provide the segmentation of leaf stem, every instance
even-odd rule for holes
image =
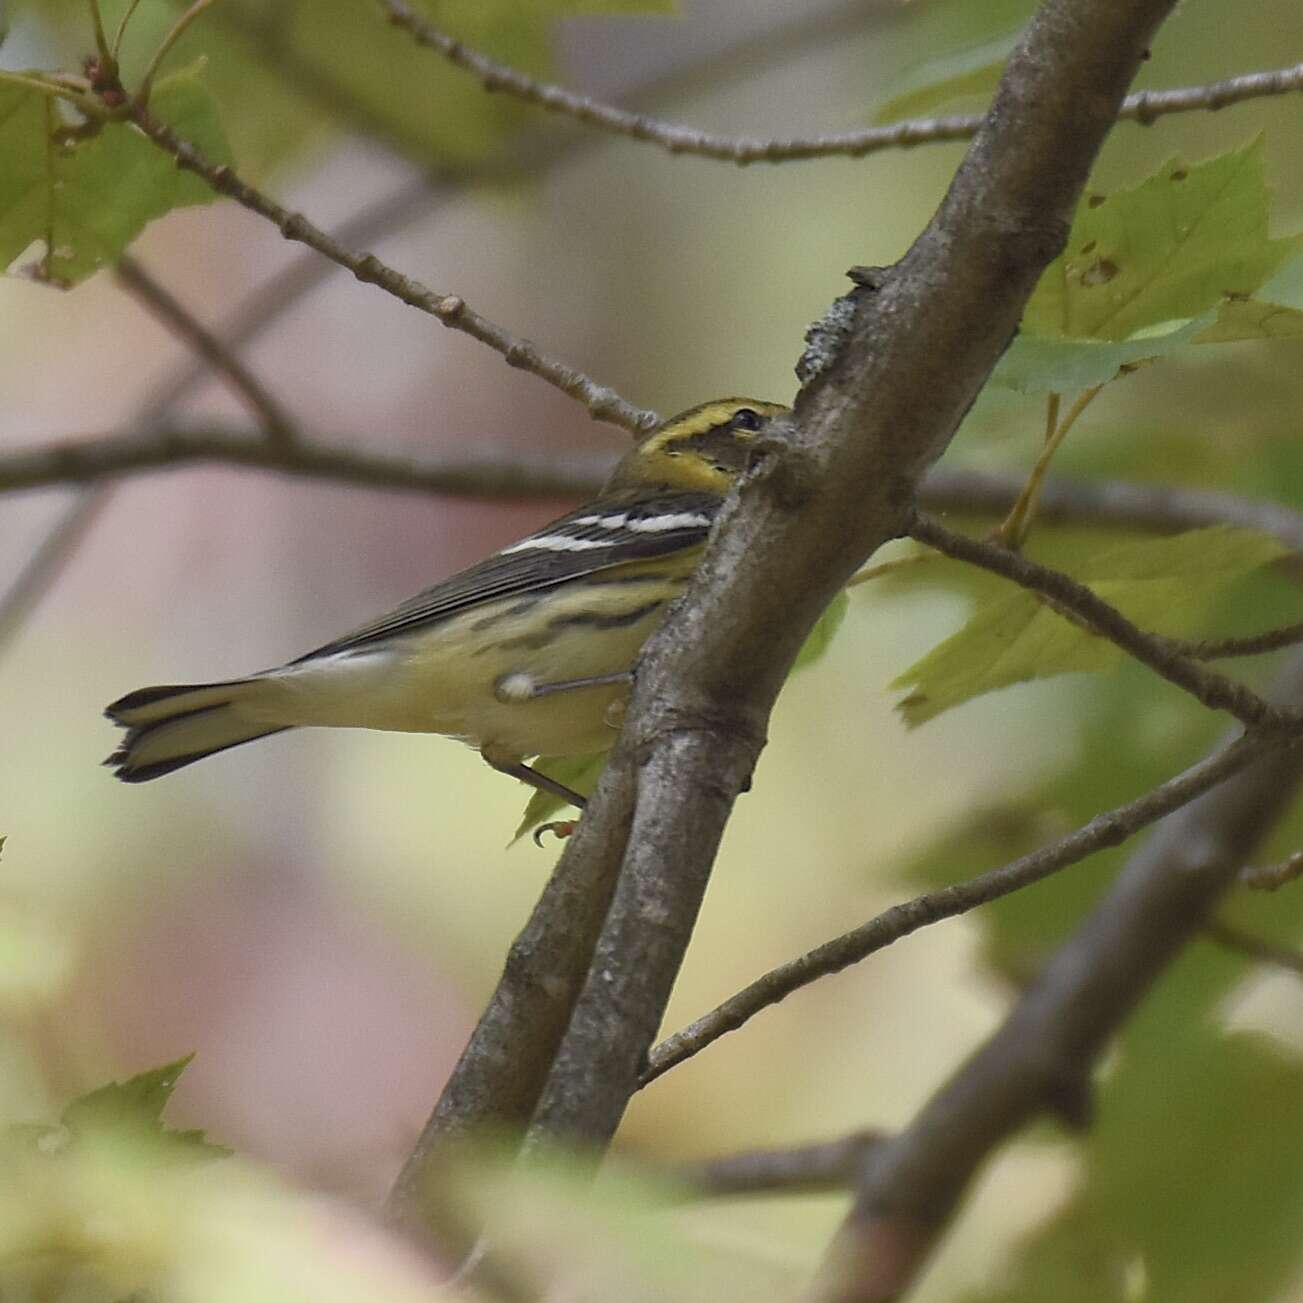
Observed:
[[[96,48],[102,62],[112,66],[113,56],[107,38],[99,3],[99,0],[88,0],[94,32]]]
[[[1061,396],[1051,393],[1047,402],[1047,420],[1044,446],[1023,488],[1005,520],[993,531],[992,540],[1015,550],[1020,548],[1030,527],[1042,487],[1054,456],[1077,420],[1105,386],[1101,384],[1083,391],[1056,427]]]
[[[130,0],[120,20],[114,36],[111,51],[111,56],[115,62],[119,59],[121,47],[129,24],[139,4],[139,0]]]
[[[930,549],[919,551],[909,555],[863,568],[854,574],[847,582],[845,586],[848,590],[879,577],[937,559],[940,553]]]
[[[154,79],[163,60],[191,25],[213,4],[215,0],[193,0],[192,4],[185,10],[162,40],[152,56],[141,78],[136,98],[141,107],[147,106]]]

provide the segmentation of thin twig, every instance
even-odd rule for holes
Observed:
[[[100,6],[98,0],[87,0],[91,17],[96,49],[101,59],[107,59],[112,57],[111,47],[108,42]]]
[[[225,353],[235,355],[276,322],[287,311],[340,268],[336,264],[318,256],[313,250],[298,252],[287,266],[257,284],[213,331]],[[369,245],[445,200],[446,192],[432,186],[432,178],[423,175],[405,180],[374,203],[366,206],[331,232],[342,245]],[[188,356],[152,388],[143,405],[154,419],[162,417],[208,376],[208,367],[204,360]]]
[[[215,0],[194,0],[177,19],[156,48],[139,80],[137,98],[141,106],[147,105],[155,76],[167,55],[190,27]]]
[[[275,456],[255,454],[256,433],[213,426],[150,429],[163,415],[162,404],[172,405],[185,395],[178,376],[176,386],[151,396],[145,432],[111,433],[41,445],[0,456],[0,493],[103,480],[205,460],[230,462],[284,474],[359,483],[376,488],[454,495],[462,492],[462,471],[439,463],[426,463],[317,438],[308,439],[306,452]],[[1303,516],[1284,505],[1217,492],[1120,481],[1083,481],[1048,479],[1038,515],[1044,520],[1098,527],[1120,527],[1164,533],[1227,523],[1260,530],[1303,554]],[[581,497],[596,491],[610,465],[609,459],[596,458],[567,465],[522,463],[514,478],[506,465],[491,461],[484,468],[487,479],[474,474],[466,484],[470,495]],[[930,509],[982,516],[1005,513],[1024,483],[1016,473],[961,471],[938,468],[924,482],[918,498]]]
[[[1050,477],[1043,486],[1038,511],[1040,520],[1060,524],[1085,524],[1166,533],[1221,524],[1232,524],[1268,533],[1296,553],[1303,554],[1303,515],[1280,503],[1242,497],[1213,490],[1112,480],[1093,481]],[[928,511],[981,515],[1004,514],[1022,487],[1022,477],[1011,472],[962,470],[939,467],[928,476],[920,491],[919,502]]]
[[[434,170],[400,184],[393,192],[355,214],[331,233],[342,245],[371,245],[414,219],[464,195],[472,181],[501,185],[523,183],[598,147],[603,139],[594,133],[564,134],[535,131],[514,138],[508,157],[467,165],[443,162]],[[755,71],[756,64],[786,61],[812,46],[840,42],[864,26],[866,12],[860,0],[844,0],[815,11],[803,9],[797,16],[747,34],[719,50],[703,50],[683,64],[630,85],[625,93],[632,102],[653,105],[670,101],[695,88],[707,71],[713,88]],[[308,249],[282,271],[257,286],[216,331],[230,352],[251,341],[338,268]],[[181,388],[197,383],[204,373],[200,365],[190,361],[160,385],[152,397],[159,414],[179,401]],[[369,121],[353,121],[355,102],[344,87],[317,87],[332,108],[346,107],[345,116],[355,128],[367,131]],[[254,38],[251,52],[293,78],[297,68],[285,64],[280,47]],[[219,10],[215,19],[245,31],[236,9]]]
[[[1080,416],[1105,386],[1097,385],[1082,392],[1073,403],[1060,422],[1058,418],[1060,399],[1059,394],[1050,394],[1047,403],[1047,429],[1043,447],[1018,498],[1006,518],[994,532],[994,539],[1007,547],[1018,549],[1024,540],[1036,511],[1037,504],[1053,458]]]
[[[1207,937],[1221,946],[1257,961],[1281,968],[1303,977],[1303,952],[1289,947],[1270,942],[1218,919],[1213,919],[1205,923],[1203,930]]]
[[[307,478],[332,480],[361,486],[485,498],[522,497],[577,497],[598,485],[606,460],[562,462],[554,457],[540,460],[471,458],[455,461],[412,459],[392,454],[373,454],[361,448],[302,438],[289,445],[272,443],[260,434],[206,423],[159,427],[19,450],[0,459],[0,493],[36,489],[63,484],[88,484],[142,471],[176,468],[198,462],[220,462]]]
[[[854,1185],[870,1152],[884,1139],[880,1131],[862,1130],[832,1140],[793,1147],[752,1151],[684,1164],[653,1173],[678,1189],[684,1201],[759,1195],[785,1196],[842,1191]]]
[[[26,562],[15,579],[0,597],[0,654],[4,650],[32,611],[57,580],[82,543],[107,503],[108,495],[102,489],[84,492],[65,510]]]
[[[1250,689],[1203,666],[1174,647],[1171,640],[1142,631],[1118,611],[1078,581],[997,545],[955,534],[925,516],[915,515],[908,527],[909,535],[945,554],[1000,575],[1050,600],[1092,631],[1104,637],[1172,683],[1184,689],[1210,709],[1225,710],[1248,726],[1282,721],[1281,714]]]
[[[242,361],[130,255],[123,255],[115,268],[116,277],[146,308],[186,344],[205,366],[226,379],[262,424],[269,440],[282,444],[292,443],[296,436],[295,424],[288,413]]]
[[[1272,865],[1245,868],[1241,870],[1238,880],[1240,885],[1256,890],[1275,891],[1303,876],[1303,850],[1293,854],[1283,861]]]
[[[230,167],[215,164],[166,125],[135,104],[131,118],[150,139],[174,157],[179,167],[202,178],[210,187],[275,224],[286,239],[302,243],[352,272],[363,283],[373,284],[412,307],[433,316],[445,326],[468,334],[501,354],[509,365],[532,373],[583,404],[595,420],[608,421],[634,431],[645,430],[655,423],[654,414],[632,406],[612,389],[598,384],[576,369],[540,351],[531,341],[518,339],[472,309],[458,295],[438,293],[390,267],[372,254],[351,251],[298,213],[292,213],[241,179]]]
[[[116,62],[120,57],[122,44],[131,20],[141,0],[128,0],[120,19],[114,37],[111,50],[112,59]]]
[[[1273,652],[1303,641],[1303,621],[1257,634],[1206,640],[1170,640],[1186,655],[1198,660],[1210,660],[1252,656]]]
[[[1040,881],[1102,850],[1119,844],[1256,761],[1287,744],[1282,734],[1248,735],[1131,802],[1102,813],[1054,843],[964,882],[926,893],[888,909],[858,927],[769,972],[684,1029],[667,1038],[652,1050],[639,1086],[646,1085],[797,990],[860,961],[924,927],[964,913]]]
[[[630,112],[552,83],[540,81],[465,45],[418,14],[402,0],[376,0],[392,24],[406,30],[414,40],[476,77],[488,92],[505,92],[527,103],[617,135],[651,143],[673,154],[690,154],[743,165],[756,162],[773,163],[834,156],[857,158],[885,149],[967,139],[976,133],[983,115],[956,115],[907,120],[894,124],[815,136],[767,139],[728,136],[659,120],[646,114]],[[1167,114],[1197,110],[1215,110],[1250,99],[1288,94],[1303,88],[1303,65],[1244,75],[1205,85],[1130,95],[1117,116],[1147,125]]]

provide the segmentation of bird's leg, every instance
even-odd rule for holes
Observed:
[[[581,810],[586,807],[587,799],[558,781],[518,761],[498,761],[481,752],[486,762],[495,770],[513,777],[539,790],[557,797]],[[533,839],[536,845],[542,847],[542,835],[550,831],[560,840],[570,836],[575,826],[575,820],[558,820],[541,824],[534,830]]]
[[[504,703],[522,703],[556,693],[588,688],[633,683],[632,671],[621,671],[608,674],[570,680],[540,683],[526,671],[514,671],[500,677],[494,686],[495,696]]]
[[[493,769],[513,777],[539,790],[554,796],[581,810],[586,807],[586,798],[565,785],[519,761],[498,761],[482,753],[485,760]]]

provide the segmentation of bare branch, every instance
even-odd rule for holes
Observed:
[[[566,464],[553,457],[543,460],[468,458],[453,462],[411,459],[302,437],[291,444],[274,444],[260,436],[214,424],[169,426],[58,443],[17,451],[0,459],[0,493],[35,489],[63,484],[100,482],[142,471],[175,468],[198,462],[220,462],[302,477],[339,481],[360,486],[486,498],[519,497],[573,497],[591,491],[608,462],[594,459]]]
[[[528,181],[601,145],[601,137],[590,133],[564,135],[534,131],[514,139],[508,156],[468,166],[447,163],[402,184],[340,225],[332,234],[345,246],[369,245],[454,198],[463,197],[470,183],[479,180],[496,184]],[[709,50],[670,70],[631,85],[625,93],[633,103],[665,103],[695,88],[708,69],[712,87],[756,70],[757,65],[784,61],[813,46],[837,43],[863,28],[866,12],[860,0],[843,0],[819,9],[804,8],[795,16],[746,34],[719,51]],[[283,270],[258,286],[217,330],[227,350],[234,351],[266,330],[290,307],[338,268],[309,249]],[[309,77],[310,85],[301,88],[328,107],[342,107],[354,128],[387,136],[390,128],[369,118],[341,85],[319,85],[293,59],[293,53],[272,21],[250,21],[252,16],[227,7],[214,16],[250,37],[254,55],[273,62],[297,84]],[[161,385],[152,398],[156,415],[175,404],[183,392],[203,378],[204,369],[197,363],[189,363]],[[413,153],[412,141],[393,141],[402,153]]]
[[[1240,885],[1256,890],[1275,891],[1303,876],[1303,851],[1295,853],[1282,862],[1276,864],[1242,869],[1239,876]]]
[[[0,598],[0,654],[6,648],[26,619],[57,580],[82,543],[107,502],[107,495],[101,491],[90,491],[80,495],[63,513]]]
[[[728,136],[659,120],[644,113],[631,112],[531,76],[469,47],[431,23],[402,0],[376,0],[390,22],[408,32],[414,40],[478,79],[486,91],[506,93],[524,102],[609,133],[653,144],[672,154],[687,154],[740,164],[775,163],[837,156],[857,158],[886,149],[968,139],[975,135],[983,119],[981,115],[954,115],[908,120],[884,126],[813,136],[766,139]],[[1170,113],[1218,109],[1251,99],[1288,94],[1303,89],[1303,65],[1250,74],[1200,86],[1129,95],[1117,116],[1147,125]]]
[[[232,350],[207,329],[163,286],[130,255],[123,255],[115,268],[115,276],[150,312],[187,345],[204,366],[224,377],[264,426],[268,439],[283,444],[292,442],[295,437],[294,422],[284,409]]]
[[[1256,961],[1285,969],[1303,977],[1303,952],[1272,943],[1215,918],[1204,925],[1204,935],[1221,946]]]
[[[751,1151],[693,1163],[686,1163],[655,1173],[657,1177],[681,1188],[684,1200],[761,1195],[813,1194],[846,1190],[856,1184],[868,1154],[884,1139],[882,1132],[862,1130],[828,1141],[794,1147]]]
[[[1042,486],[1037,515],[1041,522],[1116,526],[1146,531],[1170,532],[1230,523],[1273,535],[1293,551],[1303,553],[1303,516],[1282,504],[1246,498],[1216,491],[1121,481],[1093,481],[1051,477]],[[920,504],[930,511],[1002,516],[1022,488],[1023,478],[1016,473],[957,470],[939,467],[928,476],[920,492]]]
[[[200,460],[228,461],[285,474],[360,483],[371,487],[442,494],[459,494],[458,476],[449,477],[447,466],[377,453],[314,436],[303,459],[291,453],[278,460],[255,461],[244,445],[255,442],[257,432],[208,428],[211,439],[199,428],[177,426],[165,431],[105,434],[34,447],[0,458],[0,493],[105,479]],[[1045,483],[1038,518],[1044,522],[1123,527],[1162,533],[1226,523],[1257,529],[1303,553],[1303,515],[1282,505],[1211,491],[1178,489],[1124,481],[1077,481],[1053,477]],[[514,478],[505,464],[487,463],[485,480],[471,479],[470,494],[581,497],[596,491],[609,469],[610,459],[596,457],[569,465],[521,463]],[[976,515],[1002,515],[1015,499],[1024,481],[1015,473],[958,471],[936,468],[920,488],[920,502],[929,509]],[[139,423],[150,427],[207,372],[189,367],[147,400],[150,416]],[[252,334],[271,318],[263,313],[272,295],[247,319]]]
[[[1303,771],[1303,749],[1275,746],[1252,767],[1214,788],[1167,822],[1130,859],[1103,900],[1022,997],[999,1030],[945,1084],[902,1133],[885,1141],[870,1157],[853,1212],[839,1234],[814,1294],[823,1303],[879,1303],[898,1298],[919,1275],[944,1225],[975,1172],[998,1145],[1043,1110],[1086,1118],[1090,1074],[1105,1045],[1182,947],[1199,932],[1219,896],[1233,883],[1240,867],[1292,803]],[[1303,703],[1303,655],[1294,655],[1277,686],[1278,698],[1293,707]],[[909,1250],[886,1256],[883,1249]]]
[[[217,340],[226,353],[235,354],[274,324],[281,316],[335,272],[339,267],[308,249],[297,255],[287,266],[258,284],[215,329]],[[447,197],[447,192],[433,187],[431,179],[425,175],[405,181],[372,204],[368,204],[332,232],[341,245],[367,245],[435,207]],[[142,405],[150,415],[140,423],[148,425],[168,412],[208,375],[208,366],[203,359],[187,358],[163,378]]]
[[[1109,640],[1154,671],[1186,691],[1210,709],[1226,710],[1247,726],[1280,721],[1276,711],[1247,687],[1205,668],[1183,653],[1173,641],[1141,630],[1083,584],[1008,549],[950,532],[926,516],[915,515],[908,527],[909,535],[945,554],[1000,575],[1050,600],[1055,609]]]
[[[655,414],[634,407],[609,388],[598,384],[578,370],[540,351],[531,341],[518,339],[469,307],[459,295],[439,293],[393,269],[373,255],[353,252],[299,214],[290,212],[240,178],[229,166],[215,164],[161,121],[134,104],[131,120],[183,169],[197,175],[215,190],[275,224],[286,239],[305,244],[349,271],[363,283],[374,284],[401,301],[436,318],[443,325],[470,335],[502,355],[509,365],[532,373],[583,404],[594,419],[610,422],[636,432],[655,424]]]
[[[232,350],[215,337],[186,308],[130,256],[122,256],[114,272],[121,284],[200,358],[201,376],[209,367],[228,382],[263,425],[263,442],[283,449],[295,440],[295,427],[290,417]],[[82,494],[62,515],[0,600],[0,651],[9,642],[71,560],[110,500],[111,487],[104,485]],[[148,399],[137,413],[140,423],[151,427],[163,413]],[[115,41],[116,50],[131,10],[123,15]],[[42,450],[57,464],[60,456],[57,446]],[[0,493],[11,487],[5,480],[5,468],[0,465]]]
[[[1303,621],[1251,635],[1194,641],[1190,640],[1171,640],[1172,644],[1194,659],[1207,660],[1254,656],[1276,651],[1303,641]]]
[[[1058,841],[964,882],[926,893],[887,910],[858,927],[769,972],[684,1029],[667,1038],[651,1052],[639,1085],[646,1085],[797,990],[860,961],[924,927],[962,914],[1040,881],[1130,837],[1193,800],[1263,756],[1288,744],[1281,735],[1249,735],[1132,801],[1098,815]]]

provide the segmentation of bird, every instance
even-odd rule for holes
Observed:
[[[126,732],[105,763],[127,784],[151,781],[213,755],[290,728],[328,726],[442,734],[470,744],[492,768],[583,809],[584,797],[525,762],[533,758],[598,754],[613,746],[640,650],[697,566],[712,524],[736,478],[750,465],[758,437],[789,410],[783,405],[746,398],[724,398],[697,405],[654,428],[624,455],[594,499],[358,628],[280,666],[231,681],[141,688],[114,701],[104,713]]]

